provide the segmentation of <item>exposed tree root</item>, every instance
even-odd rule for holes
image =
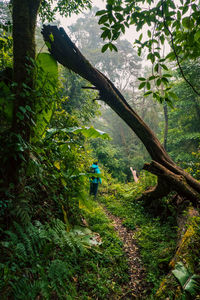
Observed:
[[[153,174],[157,175],[159,179],[158,184],[155,190],[154,191],[154,195],[156,192],[159,196],[159,191],[161,195],[161,197],[165,196],[172,190],[176,191],[179,195],[185,197],[191,201],[195,206],[200,203],[200,197],[199,193],[190,186],[187,182],[186,178],[182,175],[178,175],[174,173],[162,165],[155,161],[153,161],[149,164],[145,164],[143,168],[143,169],[147,170]],[[162,182],[162,185],[159,183]]]
[[[162,198],[166,196],[171,192],[169,191],[171,191],[168,184],[164,181],[159,178],[158,177],[158,182],[156,186],[152,187],[151,187],[142,193],[142,194],[137,200],[137,201],[141,201],[143,202],[143,206],[147,208],[154,216],[161,216],[161,215],[165,217],[169,215],[168,209],[166,205],[164,206],[163,207]]]
[[[160,199],[168,195],[171,190],[168,184],[164,181],[159,178],[158,177],[158,182],[156,186],[155,187],[151,187],[142,194],[142,199],[143,199],[145,203],[151,202],[157,199]]]
[[[175,191],[180,197],[181,201],[176,201],[178,202],[173,201],[178,207],[180,203],[184,202],[184,199],[190,199],[188,201],[192,203],[196,208],[200,203],[200,197],[198,192],[194,189],[187,183],[187,179],[182,175],[178,175],[166,168],[161,164],[155,161],[151,161],[153,162],[144,165],[143,169],[144,169],[159,177],[156,187],[151,187],[143,193],[141,197],[137,200],[143,200],[145,206],[151,209],[154,209],[155,214],[159,215],[162,210],[162,198],[168,196],[170,192]]]

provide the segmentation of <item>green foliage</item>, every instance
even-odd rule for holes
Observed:
[[[139,233],[135,236],[138,238],[141,249],[141,255],[147,269],[148,273],[147,277],[147,281],[153,283],[154,287],[154,293],[159,286],[161,278],[166,275],[169,270],[169,263],[171,259],[174,252],[175,246],[176,232],[174,231],[173,224],[170,224],[169,220],[164,225],[159,218],[155,219],[148,220],[146,224],[143,224],[141,229]]]
[[[6,231],[8,237],[5,241],[1,243],[3,253],[7,253],[4,261],[1,265],[1,269],[4,279],[1,283],[1,287],[2,295],[9,297],[14,295],[15,299],[34,299],[38,295],[47,299],[51,299],[53,295],[61,299],[65,299],[67,293],[72,297],[76,296],[76,291],[75,284],[72,277],[77,270],[79,261],[88,254],[88,247],[91,248],[92,242],[87,236],[92,236],[92,232],[83,228],[74,229],[67,233],[66,226],[62,221],[54,219],[52,223],[43,225],[38,221],[34,224],[29,224],[25,230],[19,225],[15,223],[15,233],[12,231]]]
[[[56,60],[48,53],[39,53],[37,56],[37,65],[38,69],[42,70],[43,72],[44,79],[46,79],[46,82],[40,84],[43,86],[43,84],[48,84],[50,89],[52,86],[52,82],[56,81],[57,83],[58,73],[58,68]],[[49,84],[48,80],[51,79],[51,81]]]
[[[177,77],[173,91],[179,98],[174,101],[174,108],[169,110],[168,117],[169,121],[168,142],[168,150],[173,159],[180,164],[184,168],[190,167],[191,168],[198,162],[198,158],[191,154],[198,151],[199,143],[200,143],[199,128],[200,105],[199,98],[192,90],[181,78],[179,73],[174,73]],[[199,69],[198,63],[194,63],[189,61],[183,65],[182,64],[183,71],[187,73],[188,79],[193,82],[196,89],[199,89],[200,78]],[[188,111],[191,113],[188,115]]]
[[[194,297],[200,289],[200,285],[199,285],[198,281],[200,278],[200,276],[193,274],[190,273],[186,268],[182,262],[180,262],[176,264],[175,268],[172,272],[173,274],[177,279],[181,285],[183,290],[185,294],[183,295],[182,299],[187,299],[187,295],[189,294]]]
[[[1,296],[4,299],[15,297],[15,299],[34,299],[39,296],[45,299],[59,298],[60,299],[84,299],[88,297],[98,296],[99,299],[105,299],[110,293],[121,294],[120,284],[127,282],[127,264],[122,251],[122,243],[116,235],[107,218],[101,209],[93,202],[88,201],[87,206],[82,207],[85,216],[92,230],[96,230],[96,234],[87,228],[81,227],[74,227],[68,233],[65,223],[58,219],[54,219],[50,222],[43,224],[36,220],[33,224],[29,223],[24,230],[18,223],[14,223],[15,229],[4,232],[6,236],[1,243],[1,253],[3,258],[0,265],[0,271],[3,279],[0,284]],[[87,209],[89,204],[90,210]]]
[[[89,158],[87,157],[87,153],[83,145],[84,139],[71,133],[61,129],[48,134],[46,136],[43,140],[37,142],[34,148],[34,155],[31,161],[29,171],[32,175],[35,168],[39,168],[39,173],[37,171],[36,181],[38,175],[40,175],[40,183],[43,188],[48,191],[49,196],[55,201],[55,205],[59,207],[60,214],[62,214],[62,205],[67,212],[67,220],[70,215],[70,222],[73,223],[80,222],[80,214],[78,206],[79,198],[83,192],[87,182],[86,178],[83,176],[79,176],[79,174],[84,173],[89,164]],[[74,119],[70,117],[67,113],[63,112],[62,117],[65,117],[65,126],[73,125],[77,125]],[[60,113],[59,111],[55,113],[55,118],[58,122],[57,116],[61,117]]]
[[[197,152],[193,152],[192,154],[194,158],[190,163],[189,168],[188,166],[187,170],[192,176],[198,180],[200,179],[200,153],[199,151]]]
[[[126,29],[133,25],[138,32],[143,30],[144,26],[148,26],[147,33],[147,37],[143,38],[143,33],[140,34],[139,38],[135,39],[135,43],[138,48],[138,55],[141,56],[142,52],[146,53],[146,57],[152,64],[152,75],[140,83],[139,89],[146,87],[147,91],[144,95],[152,94],[154,99],[161,103],[165,102],[172,107],[172,102],[176,97],[171,90],[171,84],[168,78],[172,76],[168,73],[167,60],[174,60],[181,71],[182,76],[189,86],[199,95],[198,89],[196,89],[194,81],[188,79],[188,73],[183,71],[181,64],[184,60],[196,60],[200,54],[199,50],[200,36],[199,12],[198,5],[195,1],[181,1],[175,4],[170,0],[156,2],[152,0],[138,1],[132,2],[131,0],[125,1],[111,1],[107,0],[106,8],[95,13],[99,18],[99,23],[103,32],[101,37],[108,42],[103,45],[102,52],[110,48],[109,45],[116,41],[119,37],[125,33]],[[172,51],[163,58],[160,53],[167,42]],[[145,5],[148,9],[144,9]]]
[[[45,202],[49,210],[50,217],[55,216],[64,219],[68,226],[71,224],[79,224],[81,221],[79,202],[87,197],[86,192],[89,183],[87,171],[91,163],[90,150],[87,145],[86,140],[95,136],[103,139],[108,138],[108,135],[93,128],[86,128],[79,127],[78,121],[74,116],[70,116],[65,110],[57,110],[54,115],[51,121],[53,126],[57,127],[48,129],[43,137],[32,145],[31,150],[31,155],[27,171],[27,175],[29,178],[29,189],[25,191],[23,197],[30,199],[31,204],[37,207],[34,211],[34,218],[43,218],[48,219],[45,215],[45,206],[42,205],[43,201],[43,197],[47,198]],[[41,212],[37,215],[36,211]],[[64,127],[59,129],[58,126]]]
[[[172,92],[171,87],[172,89],[172,86],[169,80],[172,76],[170,73],[161,74],[160,67],[161,66],[157,63],[155,67],[155,71],[152,75],[147,78],[138,78],[138,80],[142,81],[139,86],[139,90],[140,89],[148,90],[144,93],[144,97],[146,97],[150,95],[152,95],[153,99],[157,101],[162,104],[162,103],[166,103],[169,106],[173,108],[173,100],[177,98],[176,94]]]
[[[89,123],[91,119],[95,117],[98,113],[99,108],[99,104],[95,100],[97,97],[97,92],[90,89],[83,89],[82,87],[91,85],[88,82],[76,74],[71,72],[66,69],[61,69],[61,75],[62,75],[61,79],[63,84],[62,89],[62,96],[64,99],[62,106],[66,111],[72,115],[76,116],[80,121],[83,126]]]
[[[173,46],[175,49],[177,55],[184,55],[184,57],[196,58],[199,54],[198,50],[199,46],[199,31],[198,8],[197,4],[192,1],[180,2],[175,5],[173,1],[169,0],[165,1],[159,1],[155,4],[153,0],[140,1],[132,2],[131,0],[125,1],[122,0],[118,1],[107,1],[106,9],[98,11],[96,15],[100,17],[99,24],[103,24],[102,30],[105,32],[104,37],[111,41],[115,40],[131,25],[135,25],[137,31],[142,30],[145,25],[148,25],[149,29],[147,33],[149,39],[142,43],[142,33],[136,43],[138,43],[140,52],[142,48],[147,48],[149,53],[149,57],[153,62],[155,56],[159,56],[159,46],[158,39],[163,45],[167,38],[172,38],[172,28],[173,30]],[[148,10],[144,9],[144,3],[149,6]],[[189,13],[189,15],[184,15]]]
[[[73,127],[65,129],[58,129],[52,128],[47,130],[46,138],[47,136],[47,138],[51,137],[56,134],[60,132],[67,133],[79,134],[80,133],[88,139],[92,139],[99,138],[106,140],[104,139],[110,139],[109,135],[104,132],[101,131],[92,127],[85,127],[81,126],[83,127]]]
[[[39,53],[36,60],[37,68],[37,78],[36,82],[37,90],[37,95],[35,107],[35,129],[34,134],[41,136],[43,135],[46,128],[50,122],[51,118],[56,106],[56,93],[58,93],[57,87],[58,81],[58,68],[57,63],[50,54],[46,53]]]
[[[51,22],[55,20],[55,14],[59,12],[61,16],[69,16],[73,13],[77,13],[76,14],[80,12],[85,8],[90,7],[90,5],[91,1],[89,0],[73,0],[69,1],[67,0],[63,0],[59,1],[59,3],[53,6],[51,0],[42,0],[39,14],[43,22],[46,20],[49,22]]]
[[[6,128],[10,127],[12,121],[13,111],[13,93],[11,92],[12,82],[12,49],[12,45],[13,41],[11,35],[7,32],[4,30],[0,29],[0,70],[1,68],[0,75],[0,111],[1,127],[1,131]]]
[[[126,176],[125,171],[126,173],[128,168],[127,166],[128,162],[126,157],[124,157],[119,148],[111,144],[110,142],[98,140],[95,140],[91,141],[92,148],[94,149],[94,156],[99,160],[101,164],[103,164],[106,169],[111,173],[114,178],[116,178],[121,181],[125,181]]]
[[[1,70],[6,68],[7,67],[12,67],[12,49],[13,43],[12,36],[5,31],[4,31],[0,29],[0,66]]]
[[[91,150],[86,143],[86,139],[101,137],[103,141],[94,141],[96,149],[94,156],[99,158],[102,164],[120,180],[125,180],[131,166],[141,167],[144,159],[141,155],[134,156],[140,149],[137,142],[133,142],[134,148],[132,153],[129,148],[130,135],[123,135],[123,126],[113,126],[115,131],[122,130],[123,146],[128,153],[125,158],[117,148],[110,145],[106,140],[108,136],[103,132],[87,126],[91,119],[97,115],[98,104],[94,101],[97,96],[96,91],[81,89],[87,82],[67,71],[62,71],[63,86],[57,81],[58,73],[57,64],[48,53],[38,54],[35,88],[31,90],[28,85],[22,83],[22,96],[31,103],[35,101],[35,107],[29,106],[29,102],[17,107],[16,114],[19,121],[31,120],[28,125],[32,135],[31,144],[23,140],[21,134],[8,133],[12,120],[13,96],[10,90],[16,88],[15,83],[7,84],[6,80],[11,82],[12,77],[6,77],[1,73],[0,94],[1,113],[4,124],[2,128],[1,143],[7,146],[1,150],[2,161],[0,182],[3,187],[0,191],[4,196],[0,202],[2,227],[1,231],[2,237],[0,244],[1,256],[0,271],[2,279],[0,285],[2,299],[102,299],[123,297],[121,288],[128,280],[128,269],[121,243],[102,210],[97,204],[88,199],[88,179],[85,175],[92,159]],[[174,7],[172,1],[167,1],[169,8],[161,3],[157,4],[155,13],[152,7],[144,13],[139,6],[131,1],[126,1],[126,8],[118,1],[108,0],[107,8],[99,13],[103,40],[110,39],[103,47],[103,53],[107,49],[113,50],[112,57],[108,55],[104,56],[97,49],[96,39],[98,35],[94,29],[92,38],[87,37],[88,28],[95,29],[92,22],[79,21],[76,25],[83,30],[78,32],[83,39],[78,39],[87,52],[93,42],[94,47],[88,52],[102,72],[107,67],[106,73],[123,88],[124,81],[133,83],[141,66],[129,42],[116,40],[130,23],[136,23],[138,31],[146,23],[154,22],[153,15],[160,22],[162,9],[168,26],[173,25],[176,29],[174,40],[180,43],[181,50],[176,43],[176,51],[185,58],[182,50],[189,52],[192,48],[185,45],[183,40],[191,35],[197,45],[199,41],[198,27],[196,14],[189,18],[184,14],[188,11],[179,7],[177,16],[180,20],[181,27],[172,19]],[[147,280],[157,286],[161,277],[168,271],[168,262],[174,250],[174,229],[171,225],[173,215],[163,223],[161,218],[156,218],[148,214],[142,206],[135,199],[146,187],[156,184],[156,177],[141,173],[139,183],[123,187],[118,184],[108,187],[113,180],[110,175],[103,171],[108,181],[102,186],[102,201],[111,211],[124,219],[123,224],[132,230],[137,229],[136,237],[141,248],[142,257],[148,272]],[[165,37],[170,35],[163,23],[157,22],[155,38],[151,30],[146,31],[150,40],[143,44],[141,35],[137,43],[140,49],[147,47],[149,60],[154,64],[154,74],[146,78],[140,76],[140,88],[147,88],[146,96],[150,95],[151,83],[155,82],[156,89],[165,85],[165,97],[161,98],[155,90],[152,96],[162,102],[173,96],[168,86],[170,74],[157,75],[160,69],[168,71],[165,60],[160,57],[158,39],[163,45]],[[72,1],[62,0],[52,8],[52,1],[42,0],[40,10],[42,20],[52,21],[56,12],[66,16],[73,12],[78,12],[83,8],[90,5],[90,1]],[[24,159],[23,152],[30,156],[23,164],[28,166],[19,172],[19,184],[15,186],[3,181],[7,171],[7,163],[11,157],[15,161]],[[12,38],[1,30],[0,43],[0,63],[2,68],[10,67],[12,63]],[[187,141],[199,142],[199,133],[187,130]],[[192,279],[183,288],[193,294]],[[163,210],[171,205],[169,199],[163,199]],[[184,142],[176,133],[176,144]],[[82,222],[89,225],[90,229],[81,227]],[[193,49],[192,54],[197,58],[198,52]],[[190,11],[195,12],[194,5]],[[20,225],[12,220],[18,220]],[[28,72],[34,71],[29,67]],[[85,23],[85,27],[79,25]],[[84,42],[89,40],[90,44]]]

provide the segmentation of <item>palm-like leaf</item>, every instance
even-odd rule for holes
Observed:
[[[197,280],[199,280],[200,278],[198,275],[190,273],[188,269],[184,266],[182,262],[178,262],[176,265],[176,267],[172,272],[173,274],[177,279],[180,283],[184,291],[188,292],[189,293],[193,296],[195,295],[200,288],[200,286]]]

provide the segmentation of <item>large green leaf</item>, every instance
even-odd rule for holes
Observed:
[[[85,137],[89,139],[96,138],[106,139],[110,139],[110,136],[106,133],[97,129],[96,129],[93,127],[79,127],[75,128],[68,128],[69,132],[73,132],[75,134],[82,133]]]
[[[176,268],[172,271],[173,275],[177,278],[181,285],[183,287],[185,283],[186,283],[188,279],[191,275],[189,271],[185,268],[182,262],[180,262],[176,264]]]
[[[39,70],[39,71],[43,70],[43,79],[46,81],[44,82],[43,82],[39,81],[38,84],[43,86],[43,85],[45,82],[45,88],[48,84],[51,89],[52,85],[52,82],[53,84],[55,80],[57,83],[58,77],[58,70],[57,61],[48,53],[39,53],[36,60],[37,66]],[[39,78],[41,79],[41,77]]]
[[[188,280],[185,284],[183,288],[184,288],[184,290],[188,292],[192,295],[194,295],[198,292],[196,291],[200,291],[200,283],[199,285],[200,276],[199,276],[195,274],[193,274]]]
[[[98,234],[93,232],[88,228],[77,226],[74,227],[74,228],[70,230],[69,234],[79,239],[80,241],[86,248],[91,248],[89,247],[100,245],[102,242]]]
[[[56,60],[48,53],[40,53],[37,57],[36,64],[37,62],[37,78],[36,83],[38,92],[40,96],[36,102],[36,131],[37,135],[41,136],[44,132],[51,119],[55,106],[54,96],[56,88],[58,77],[58,68]]]
[[[52,128],[47,130],[47,138],[57,133],[62,132],[67,133],[71,133],[75,134],[82,133],[85,137],[89,139],[94,138],[109,139],[107,140],[111,139],[109,135],[108,134],[104,132],[94,128],[95,127],[70,127],[72,128],[60,129]]]
[[[178,262],[176,265],[176,268],[172,271],[173,275],[177,278],[181,285],[184,291],[186,291],[192,295],[195,295],[200,288],[200,286],[198,282],[200,278],[200,276],[199,276],[195,274],[191,274],[185,267],[182,262]]]

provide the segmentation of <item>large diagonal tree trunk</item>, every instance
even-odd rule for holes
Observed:
[[[56,26],[44,26],[42,31],[44,38],[50,45],[49,50],[56,60],[64,66],[78,74],[94,85],[99,92],[100,98],[112,108],[130,127],[140,139],[145,146],[153,161],[153,163],[145,166],[147,170],[155,174],[161,178],[161,182],[164,181],[168,183],[169,189],[166,191],[175,190],[180,194],[187,196],[190,195],[190,200],[195,204],[199,203],[200,183],[173,162],[153,132],[135,112],[110,80],[104,75],[90,64],[89,62],[81,53],[65,32],[63,28],[58,29]],[[54,38],[50,38],[51,33]],[[180,188],[184,186],[184,190]],[[180,184],[180,179],[181,181],[181,187]]]

